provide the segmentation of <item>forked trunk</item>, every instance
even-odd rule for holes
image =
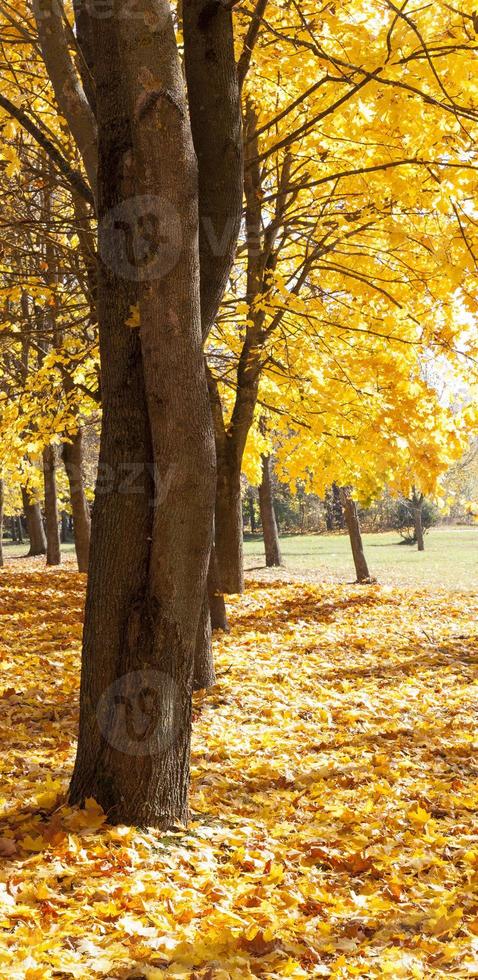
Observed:
[[[79,571],[85,574],[88,570],[91,528],[91,522],[89,506],[85,495],[83,465],[83,436],[82,429],[80,426],[70,442],[64,442],[63,447],[63,460],[68,479],[74,527],[74,538],[77,561]]]
[[[240,469],[223,461],[218,456],[218,466],[215,517],[215,541],[220,583],[225,594],[238,594],[244,592],[243,531],[242,500],[241,489]]]
[[[95,20],[95,71],[99,141],[98,205],[100,234],[99,315],[103,410],[99,479],[107,479],[108,492],[96,485],[83,647],[79,745],[69,798],[76,804],[93,795],[114,822],[165,827],[187,820],[194,659],[211,546],[215,480],[214,445],[201,342],[198,231],[197,176],[181,68],[169,4],[163,0],[140,0],[135,18],[112,17]],[[140,330],[129,327],[133,307],[138,307]]]
[[[46,446],[43,453],[45,516],[47,547],[47,566],[58,566],[61,562],[61,547],[59,529],[59,519],[56,482],[56,456],[54,446]]]
[[[38,502],[31,502],[29,495],[26,489],[22,487],[22,499],[30,545],[28,556],[46,555],[47,544],[40,505]]]
[[[262,455],[262,479],[259,491],[260,511],[264,542],[266,562],[266,567],[271,567],[280,566],[282,562],[277,523],[273,501],[271,474],[271,462],[270,457],[266,455]]]
[[[348,489],[342,487],[341,492],[341,500],[344,511],[345,519],[350,540],[355,568],[357,581],[359,583],[369,582],[371,578],[364,552],[361,531],[356,502],[353,499]]]

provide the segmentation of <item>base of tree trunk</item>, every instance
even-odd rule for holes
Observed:
[[[27,525],[30,547],[28,553],[28,557],[33,557],[46,555],[47,548],[47,544],[40,506],[37,502],[31,503],[28,494],[28,492],[22,487],[22,496],[23,504]]]
[[[280,567],[282,563],[277,523],[274,507],[272,489],[271,464],[270,456],[262,455],[262,479],[259,490],[260,513],[263,533],[266,563],[266,567]]]
[[[206,591],[203,603],[196,641],[193,688],[196,691],[213,687],[216,682],[212,646],[212,637],[211,620],[209,608],[209,599]]]
[[[56,458],[54,446],[46,446],[43,452],[44,486],[46,535],[47,543],[47,566],[57,566],[61,564],[61,546],[59,530],[59,519],[56,484]]]
[[[351,495],[349,488],[341,488],[340,494],[351,545],[357,579],[356,577],[356,584],[369,584],[374,580],[370,574],[364,552],[357,506]]]

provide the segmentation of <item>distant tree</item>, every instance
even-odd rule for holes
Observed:
[[[420,493],[414,489],[410,498],[402,498],[397,501],[393,513],[393,526],[399,533],[404,543],[410,545],[417,545],[419,551],[424,551],[424,536],[427,530],[436,523],[436,511],[432,504]]]

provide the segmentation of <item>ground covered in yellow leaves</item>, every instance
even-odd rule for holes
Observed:
[[[132,978],[353,977],[478,977],[477,685],[476,596],[399,592],[377,586],[317,586],[286,583],[250,584],[246,595],[231,604],[232,633],[216,643],[220,679],[214,691],[196,696],[191,824],[188,830],[168,834],[107,827],[102,813],[92,801],[84,811],[72,810],[63,802],[74,753],[84,579],[71,571],[47,572],[32,564],[17,562],[0,572],[0,720],[2,780],[0,806],[0,976],[21,980],[60,978]]]

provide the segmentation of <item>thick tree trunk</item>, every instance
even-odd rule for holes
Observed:
[[[358,583],[369,582],[371,578],[364,552],[359,519],[356,504],[351,495],[348,489],[342,487],[340,496],[351,545],[357,579]]]
[[[0,567],[3,567],[4,562],[3,549],[3,537],[4,515],[4,482],[2,478],[0,478]]]
[[[108,493],[96,486],[85,622],[80,703],[80,737],[69,799],[77,803],[92,795],[115,822],[163,827],[187,820],[194,660],[212,537],[215,480],[214,445],[201,341],[200,285],[196,164],[171,13],[166,0],[141,0],[135,18],[113,17],[95,20],[95,66],[99,144],[98,205],[100,227],[99,314],[103,412],[99,473],[108,480]],[[126,326],[133,306],[139,307],[140,330]]]
[[[277,524],[273,502],[271,474],[271,461],[269,456],[263,454],[262,459],[262,480],[259,489],[259,496],[261,520],[262,525],[266,560],[266,566],[271,567],[280,566],[282,562],[278,532]]]
[[[73,516],[75,549],[79,571],[85,574],[88,570],[91,528],[90,512],[84,489],[83,462],[82,427],[80,427],[71,442],[64,442],[62,452],[63,460],[68,479],[70,494],[71,507]]]
[[[422,515],[423,509],[423,500],[418,501],[413,501],[412,506],[415,536],[417,544],[418,551],[423,552],[425,549]]]
[[[228,461],[223,462],[218,455],[218,466],[215,517],[215,541],[220,583],[225,594],[238,594],[244,592],[243,537],[243,524],[240,470],[233,466],[229,465]]]
[[[45,505],[45,516],[47,547],[47,566],[58,566],[61,562],[61,547],[59,529],[59,519],[56,482],[56,456],[54,447],[50,445],[44,448],[43,455],[44,489]]]
[[[27,524],[28,534],[30,545],[28,556],[46,555],[47,544],[40,505],[38,502],[30,502],[29,496],[26,489],[22,487],[22,496],[23,506]]]

